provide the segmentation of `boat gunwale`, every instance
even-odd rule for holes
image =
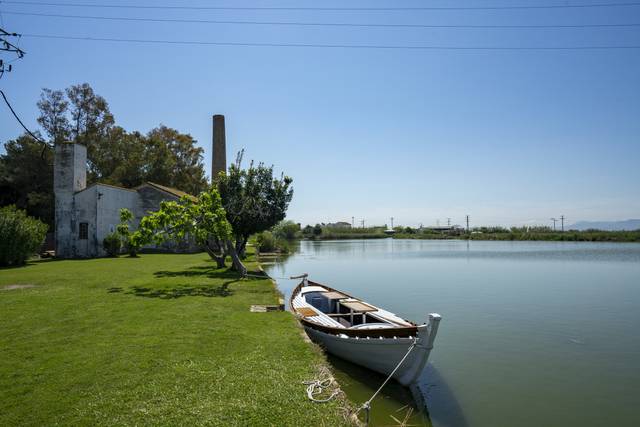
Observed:
[[[352,329],[327,326],[306,319],[298,313],[293,305],[294,298],[300,293],[306,279],[303,279],[292,292],[289,302],[290,309],[303,326],[333,335],[345,335],[351,338],[381,338],[404,338],[417,336],[418,331],[418,327],[415,323],[405,319],[403,319],[413,326],[400,326],[387,328],[373,329]],[[335,289],[320,283],[307,280],[308,285],[320,286],[330,291],[338,292],[348,297],[362,301],[340,290]]]

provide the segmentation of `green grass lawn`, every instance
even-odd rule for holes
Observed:
[[[271,281],[257,278],[238,280],[236,273],[216,269],[206,254],[184,255],[155,254],[129,258],[34,262],[22,268],[0,270],[0,290],[9,285],[32,285],[36,287],[0,291],[0,425],[275,425],[345,425],[340,408],[346,402],[336,401],[324,405],[308,402],[302,380],[315,378],[324,358],[303,340],[292,316],[287,312],[253,313],[248,311],[250,304],[274,304],[278,297]],[[256,269],[256,262],[249,262],[247,267]]]

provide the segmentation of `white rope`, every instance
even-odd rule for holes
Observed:
[[[357,414],[363,409],[368,411],[371,407],[371,403],[388,382],[393,376],[403,363],[417,344],[417,340],[415,340],[408,349],[408,351],[389,375],[382,384],[371,397],[371,398],[367,400],[364,404],[357,409],[356,414]]]
[[[316,403],[324,403],[328,402],[334,398],[339,394],[339,389],[334,390],[332,394],[328,397],[324,399],[317,399],[315,396],[322,394],[324,390],[329,387],[333,384],[333,378],[328,378],[324,380],[303,381],[303,384],[307,385],[307,395],[310,400]]]

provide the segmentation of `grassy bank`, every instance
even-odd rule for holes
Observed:
[[[22,268],[0,270],[0,379],[0,425],[344,425],[338,402],[322,405],[308,402],[302,381],[317,377],[317,368],[324,359],[301,339],[300,332],[289,312],[251,313],[248,309],[251,304],[274,304],[278,297],[271,281],[256,278],[239,280],[235,273],[217,269],[206,255],[169,255],[155,254],[132,258],[37,262]],[[256,270],[257,264],[251,259],[247,267]]]

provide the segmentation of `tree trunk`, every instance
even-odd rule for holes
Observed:
[[[247,269],[243,264],[231,240],[226,241],[227,250],[228,254],[232,257],[232,268],[238,272],[244,277],[247,273]]]
[[[225,251],[223,250],[221,254],[219,254],[215,253],[213,249],[210,246],[208,241],[205,245],[205,249],[211,258],[215,260],[217,264],[217,268],[224,268],[226,265],[225,261],[226,255]]]
[[[246,253],[246,245],[248,241],[248,237],[241,236],[236,238],[236,245],[235,247],[239,257],[244,260]]]

